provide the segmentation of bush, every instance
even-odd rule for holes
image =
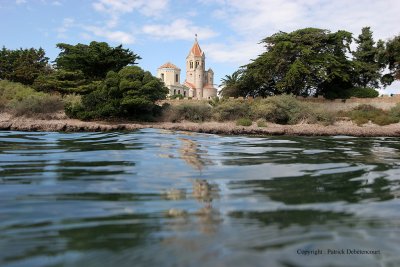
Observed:
[[[39,94],[34,94],[27,97],[19,101],[18,99],[13,100],[7,105],[9,110],[11,114],[18,116],[23,116],[21,115],[30,116],[40,114],[52,113],[57,112],[62,110],[64,106],[60,96],[54,95],[41,94],[37,93]]]
[[[342,90],[335,92],[328,92],[325,94],[325,98],[330,99],[347,99],[352,97],[361,98],[374,98],[379,96],[379,92],[372,88],[354,87],[355,88],[351,88]]]
[[[400,103],[399,103],[397,104],[396,105],[396,106],[390,109],[389,114],[389,115],[393,117],[400,118]]]
[[[170,96],[170,99],[182,99],[185,97],[181,94],[177,94]]]
[[[366,105],[364,104],[358,106],[351,111],[350,111],[348,115],[357,125],[361,125],[367,123],[371,121],[376,124],[381,125],[386,125],[399,122],[400,118],[395,116],[395,113],[396,109],[392,111],[386,112],[383,110],[370,105]]]
[[[250,107],[249,103],[243,100],[222,100],[217,103],[213,110],[213,118],[218,121],[236,120],[245,117],[249,117],[250,115]]]
[[[56,95],[51,95],[40,92],[36,92],[33,88],[28,87],[21,84],[2,80],[0,83],[0,108],[4,109],[14,115],[19,116],[24,115],[28,116],[38,114],[53,113],[62,110],[63,106],[64,106],[60,96]]]
[[[117,118],[133,118],[137,120],[142,120],[151,117],[160,112],[159,107],[154,103],[158,100],[165,99],[168,90],[159,79],[151,75],[151,73],[144,70],[137,66],[130,66],[122,68],[118,73],[112,71],[108,72],[106,79],[103,82],[94,84],[95,88],[92,92],[83,96],[81,104],[66,106],[66,112],[68,116],[79,118],[79,119],[108,118],[112,117]]]
[[[348,90],[348,99],[349,97],[366,98],[374,98],[379,96],[379,92],[372,88],[366,88],[356,87]]]
[[[196,122],[201,122],[210,120],[212,115],[211,109],[210,105],[202,103],[196,103],[186,104],[187,103],[176,106],[167,105],[163,107],[163,119],[167,121],[175,122],[185,120]]]
[[[263,118],[267,120],[275,123],[284,124],[295,124],[301,122],[312,122],[316,121],[315,115],[313,114],[312,110],[308,108],[305,104],[297,100],[294,96],[290,95],[279,95],[270,97],[260,100],[254,102],[251,108],[251,113],[253,118]]]
[[[252,124],[252,120],[248,118],[241,118],[237,120],[236,123],[237,126],[251,126]]]
[[[256,122],[258,127],[267,127],[267,123],[265,119],[261,118],[262,119],[258,119]]]

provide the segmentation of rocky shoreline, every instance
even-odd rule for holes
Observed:
[[[314,124],[281,125],[270,123],[265,127],[259,127],[254,123],[250,127],[236,126],[234,122],[207,122],[201,123],[185,122],[175,123],[165,122],[143,123],[104,121],[99,121],[87,122],[74,119],[70,119],[63,116],[54,116],[48,119],[42,118],[16,117],[3,113],[0,116],[0,130],[7,131],[39,131],[62,132],[89,132],[112,131],[129,131],[146,128],[153,128],[171,130],[187,131],[205,133],[229,135],[278,135],[301,136],[329,136],[342,135],[362,137],[375,137],[379,136],[396,137],[400,137],[400,123],[384,126],[380,126],[369,123],[362,126],[358,126],[350,121],[341,121],[337,122],[333,125],[326,126]]]

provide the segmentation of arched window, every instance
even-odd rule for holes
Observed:
[[[178,74],[175,74],[175,82],[178,83],[179,82],[179,78]]]
[[[178,94],[180,94],[180,90],[178,90]]]
[[[164,73],[161,73],[161,78],[163,82],[164,80]]]
[[[174,89],[174,96],[176,93],[176,89]]]
[[[195,67],[197,68],[199,65],[199,61],[196,61]]]
[[[193,69],[193,61],[190,61],[190,69]]]
[[[183,92],[184,96],[185,98],[186,96],[186,91]]]

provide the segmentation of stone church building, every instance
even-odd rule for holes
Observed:
[[[161,79],[169,90],[169,96],[180,94],[184,97],[189,97],[195,99],[210,99],[217,96],[217,90],[214,86],[214,73],[210,67],[206,72],[205,67],[205,54],[200,47],[196,36],[195,41],[186,58],[186,79],[182,85],[180,81],[180,75],[181,69],[169,62],[164,64],[157,69],[157,77]]]

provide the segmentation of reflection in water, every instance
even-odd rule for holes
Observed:
[[[286,266],[400,266],[400,215],[400,170],[399,159],[400,143],[398,138],[300,137],[228,137],[146,129],[130,133],[30,133],[0,132],[0,265],[8,267],[34,266]],[[363,255],[306,257],[296,254],[300,250],[348,248],[359,249],[380,249],[380,256]]]
[[[209,165],[213,162],[201,156],[207,154],[207,151],[205,150],[200,149],[197,143],[192,140],[185,138],[179,138],[179,139],[182,143],[180,150],[179,148],[180,157],[190,166],[200,171],[204,168],[205,165]]]

